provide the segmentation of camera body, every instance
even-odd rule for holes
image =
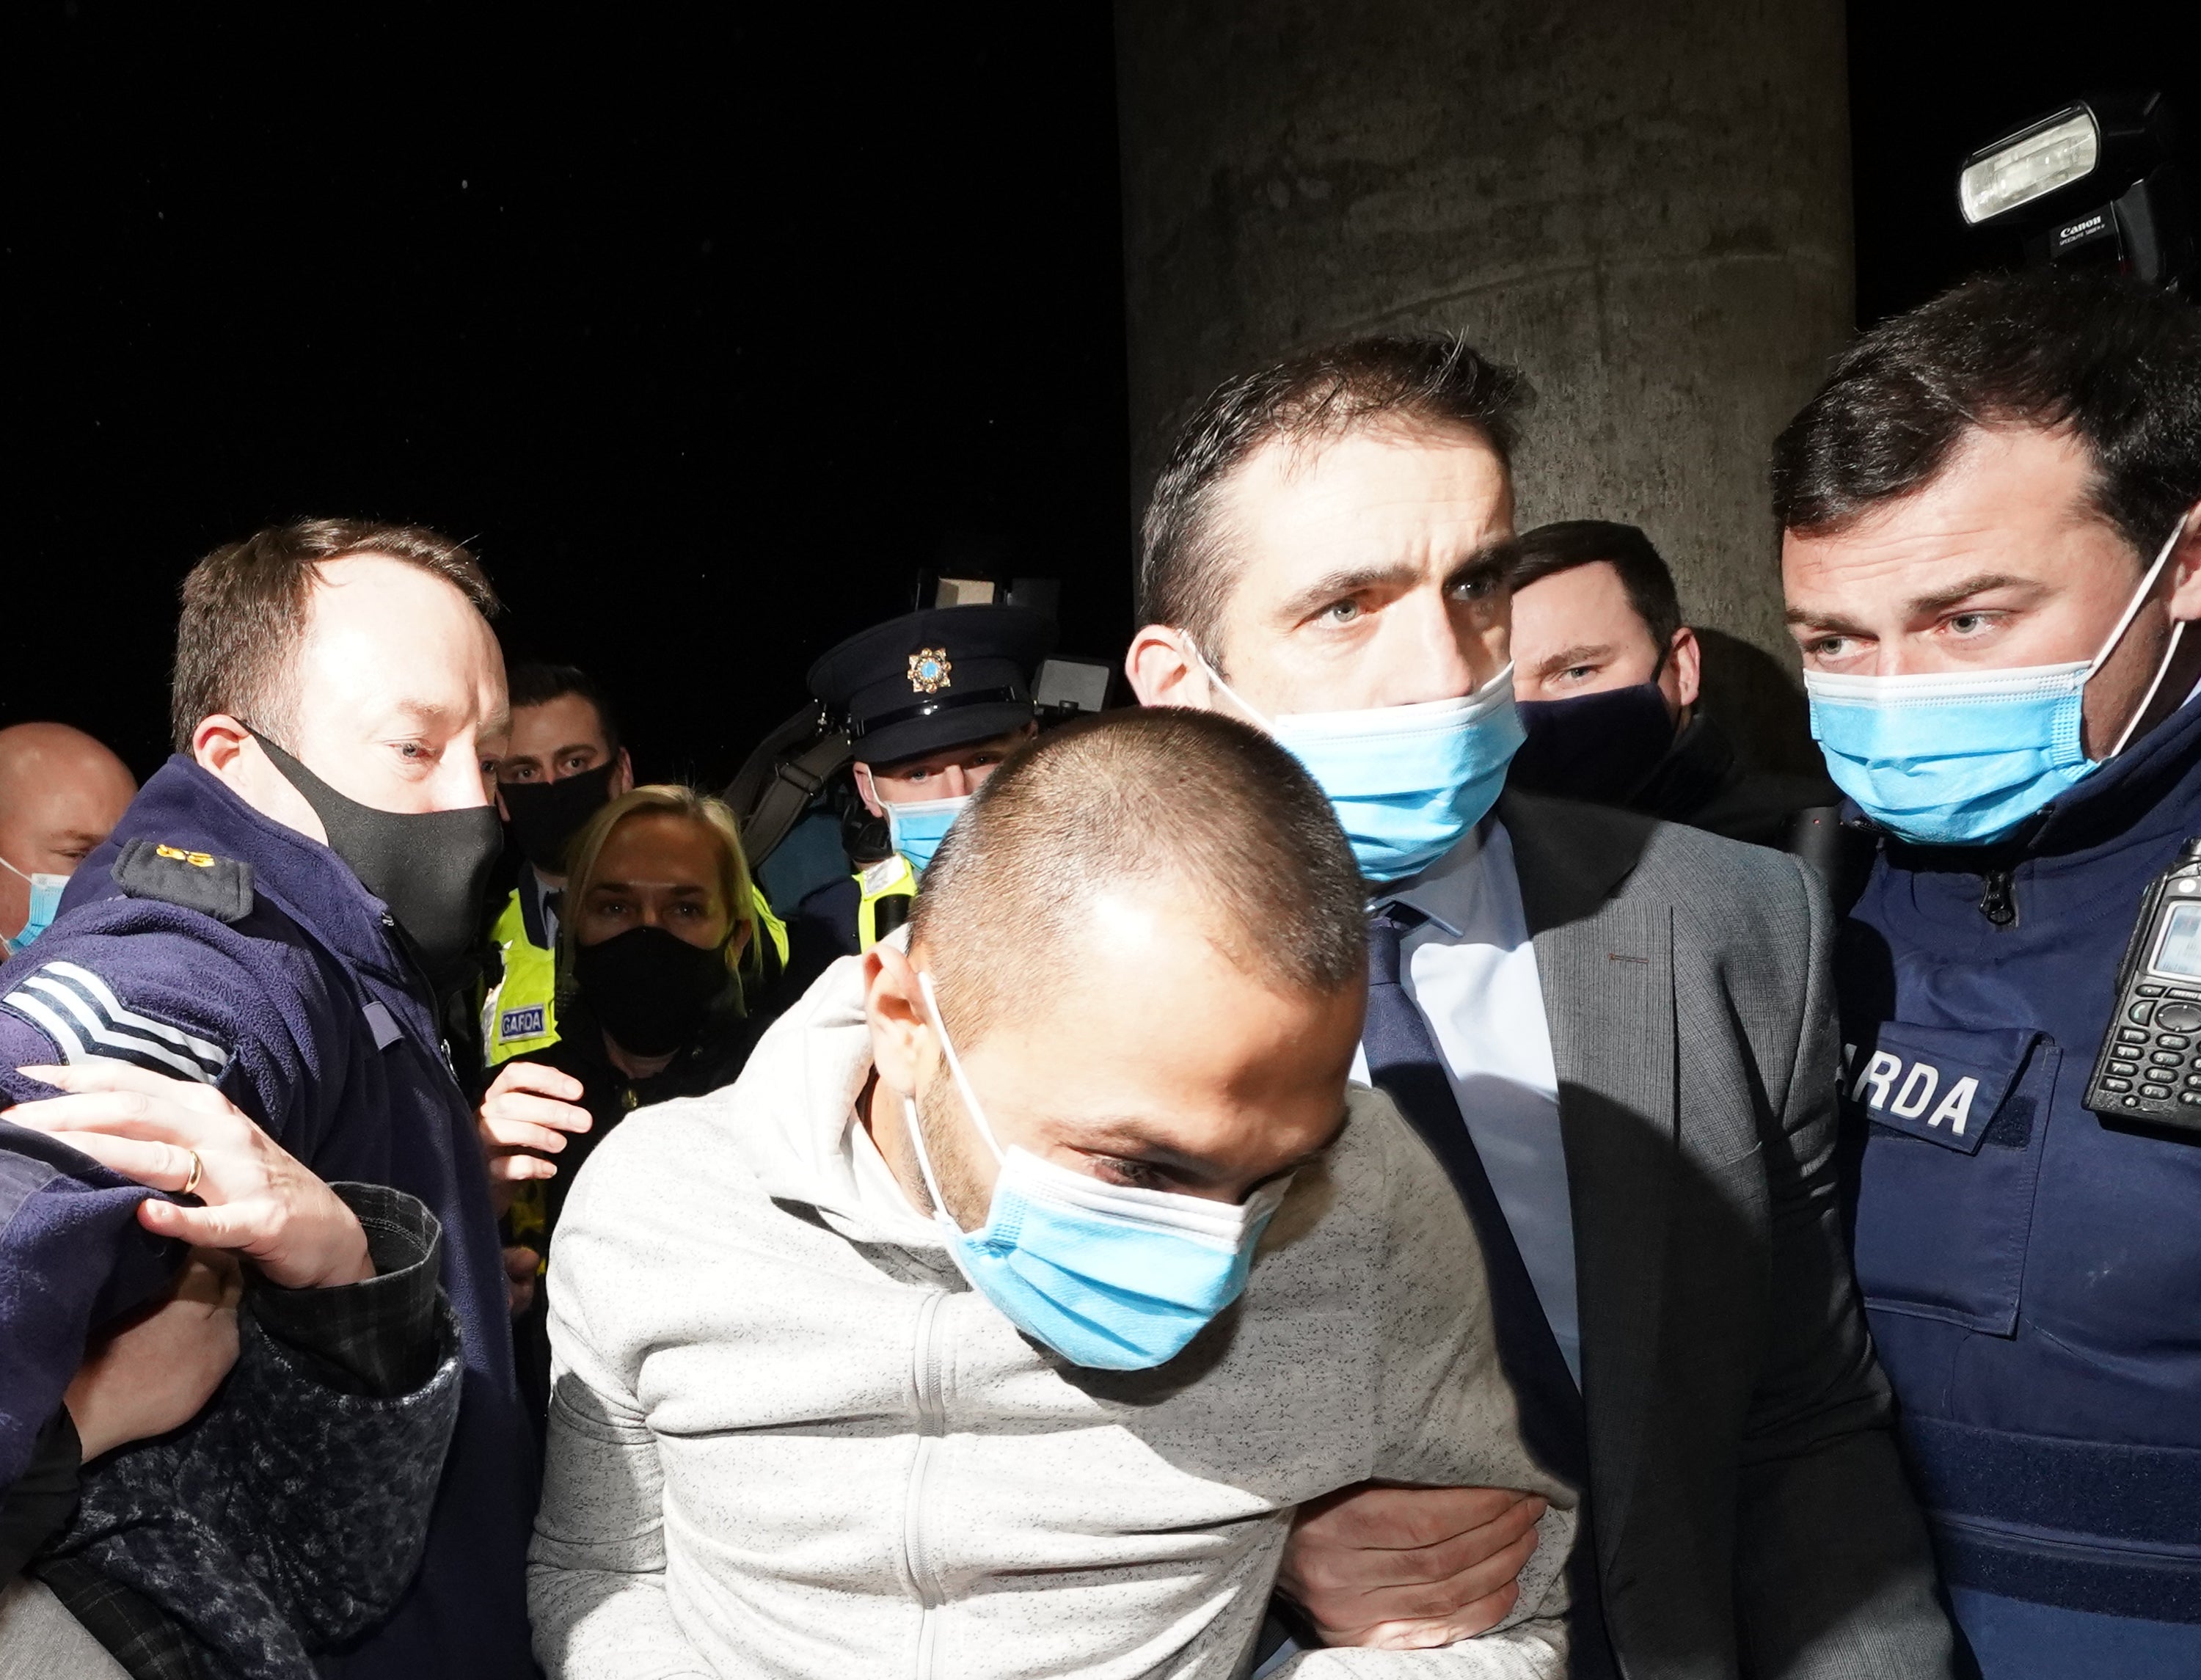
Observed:
[[[2169,103],[2162,93],[2098,92],[2006,134],[1966,159],[1958,182],[1958,207],[1967,224],[2018,236],[2028,264],[2102,264],[2121,269],[2151,285],[2177,289],[2194,279],[2195,248],[2185,185],[2177,161],[2178,127]]]

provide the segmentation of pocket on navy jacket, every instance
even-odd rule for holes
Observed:
[[[1849,1121],[1868,1128],[1858,1181],[1854,1246],[1858,1279],[1869,1307],[1937,1319],[1996,1335],[2014,1334],[2043,1143],[2060,1064],[2060,1049],[2036,1030],[1963,1031],[1893,1022],[1881,1025],[1868,1042],[1846,1046],[1841,1093]]]

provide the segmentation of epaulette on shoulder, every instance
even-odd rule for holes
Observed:
[[[126,896],[173,903],[208,915],[230,925],[251,913],[255,902],[251,867],[246,862],[138,837],[126,843],[112,867],[112,878]]]

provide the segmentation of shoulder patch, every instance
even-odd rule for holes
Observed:
[[[168,902],[201,912],[227,924],[238,921],[251,912],[255,902],[250,865],[241,861],[139,837],[126,843],[111,869],[112,878],[127,896]]]
[[[151,1019],[125,1007],[103,979],[78,963],[55,960],[36,969],[1,1001],[44,1030],[70,1065],[100,1060],[124,1061],[168,1077],[183,1077],[211,1084],[220,1078],[231,1059],[226,1049],[184,1031]]]

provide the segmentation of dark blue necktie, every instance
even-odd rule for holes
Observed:
[[[1427,919],[1410,906],[1394,902],[1381,907],[1369,922],[1370,994],[1363,1043],[1371,1081],[1392,1099],[1447,1171],[1474,1225],[1482,1250],[1499,1356],[1518,1398],[1523,1439],[1538,1462],[1579,1488],[1588,1488],[1588,1462],[1583,1404],[1464,1119],[1445,1063],[1425,1019],[1400,982],[1401,939]],[[1570,1577],[1573,1597],[1571,1673],[1583,1680],[1616,1673],[1606,1642],[1588,1501],[1584,1500]]]

